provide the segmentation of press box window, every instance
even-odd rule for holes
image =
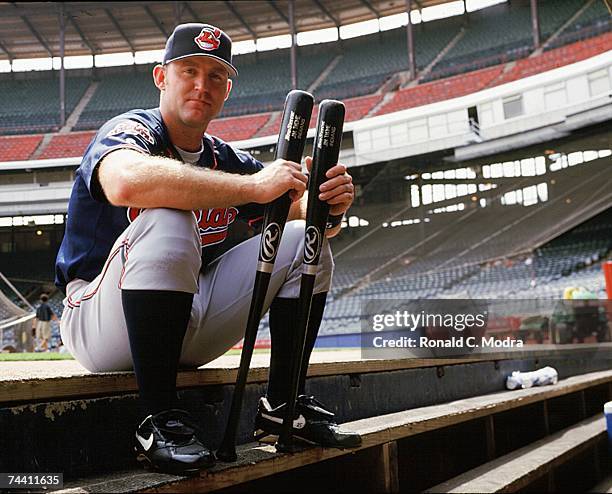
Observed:
[[[523,113],[522,95],[518,95],[503,99],[504,118],[507,119],[513,118],[522,115]]]

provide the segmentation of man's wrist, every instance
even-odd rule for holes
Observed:
[[[239,196],[241,201],[246,204],[246,203],[257,202],[256,193],[257,188],[254,183],[254,179],[252,175],[237,175],[239,182]]]
[[[328,217],[326,227],[327,231],[335,228],[341,224],[344,218],[344,213],[342,213],[338,215],[333,215],[329,214]]]

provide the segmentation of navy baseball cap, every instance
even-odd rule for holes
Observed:
[[[231,76],[237,76],[238,72],[232,64],[232,55],[231,51],[232,43],[231,38],[222,30],[212,25],[199,23],[187,23],[178,25],[168,39],[166,43],[163,60],[164,65],[176,60],[192,56],[205,56],[213,58],[225,66]]]

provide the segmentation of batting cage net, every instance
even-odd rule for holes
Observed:
[[[0,351],[26,351],[32,347],[32,337],[31,332],[32,320],[35,316],[32,307],[27,301],[6,277],[0,272]]]

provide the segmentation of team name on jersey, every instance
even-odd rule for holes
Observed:
[[[239,211],[233,207],[227,208],[214,208],[206,210],[200,210],[192,211],[197,220],[201,241],[201,245],[203,248],[221,243],[226,239],[229,227],[235,220]],[[127,208],[127,216],[130,223],[134,221],[145,209],[135,208]]]
[[[153,145],[156,143],[149,129],[140,123],[132,120],[127,120],[119,123],[106,135],[109,136],[118,136],[122,134],[131,135],[137,135],[143,138],[148,142]]]

